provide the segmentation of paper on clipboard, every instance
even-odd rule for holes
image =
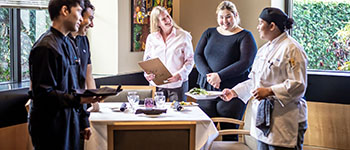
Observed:
[[[153,58],[155,59],[151,59],[144,61],[142,61],[138,63],[141,68],[147,73],[152,73],[156,76],[155,77],[153,80],[153,81],[156,85],[160,85],[168,83],[166,82],[168,78],[172,77],[172,75],[161,61],[159,58]]]

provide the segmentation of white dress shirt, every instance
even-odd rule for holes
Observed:
[[[181,75],[181,80],[176,82],[160,85],[156,85],[152,80],[150,83],[151,85],[163,88],[167,88],[172,89],[181,87],[183,82],[187,81],[190,73],[194,65],[194,61],[193,56],[194,55],[192,43],[191,41],[192,39],[191,35],[187,32],[181,29],[177,29],[173,27],[172,31],[165,41],[163,40],[162,36],[159,32],[155,32],[148,35],[146,42],[146,46],[144,55],[143,60],[146,60],[158,57],[167,68],[173,76],[177,74]]]
[[[298,132],[298,123],[307,120],[307,110],[306,101],[302,98],[305,92],[307,83],[307,76],[306,72],[307,64],[307,57],[302,47],[292,38],[285,32],[272,41],[265,44],[259,49],[253,65],[251,73],[249,75],[249,79],[235,86],[233,89],[237,94],[240,99],[246,103],[252,98],[252,118],[251,135],[261,141],[270,145],[289,147],[294,147],[296,144]],[[272,123],[271,132],[267,137],[255,126],[256,114],[260,101],[253,98],[252,91],[260,87],[271,87],[271,88],[275,95],[269,98],[275,100],[273,113],[272,114]]]

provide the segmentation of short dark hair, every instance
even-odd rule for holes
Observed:
[[[84,0],[84,9],[82,11],[82,15],[86,12],[88,8],[92,8],[90,9],[95,10],[95,7],[91,4],[90,0]]]
[[[57,17],[59,16],[59,13],[61,9],[63,6],[67,6],[70,13],[71,6],[72,7],[76,7],[74,6],[80,5],[84,10],[84,1],[82,0],[50,0],[48,7],[48,11],[49,11],[50,18],[52,21]]]

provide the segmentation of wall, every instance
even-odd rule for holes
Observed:
[[[116,10],[118,10],[118,1],[110,0],[91,0],[96,9],[95,11],[94,28],[90,29],[88,33],[91,48],[93,71],[94,74],[118,74],[118,47],[119,43],[118,38],[118,23],[117,16],[118,14]]]
[[[217,26],[216,15],[216,6],[223,0],[180,0],[180,21],[179,25],[186,30],[190,32],[193,38],[193,42],[194,48],[198,42],[203,32],[209,27],[213,27]],[[244,0],[246,1],[238,0],[232,0],[235,4],[237,8],[240,15],[241,21],[241,26],[246,29],[252,32],[255,39],[259,47],[265,42],[259,39],[259,35],[256,28],[257,24],[257,20],[260,13],[263,8],[271,5],[270,0]]]
[[[118,72],[119,74],[132,73],[136,72],[141,71],[140,67],[138,66],[137,62],[141,61],[143,57],[144,52],[131,52],[131,27],[130,29],[131,23],[131,13],[130,15],[131,9],[131,5],[130,1],[126,0],[118,0],[118,23],[119,27],[118,40],[120,44],[118,46],[119,51],[118,52],[119,55],[118,60]]]

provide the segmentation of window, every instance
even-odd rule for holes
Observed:
[[[21,72],[22,70],[21,76],[22,80],[28,80],[29,78],[29,62],[28,60],[30,51],[33,44],[40,36],[42,34],[48,29],[51,23],[47,10],[41,10],[25,9],[21,9],[20,13],[21,23],[21,34],[20,32],[21,40]]]
[[[8,8],[0,8],[0,20],[1,24],[0,29],[0,83],[19,82],[25,80],[29,80],[29,64],[28,60],[30,51],[33,44],[40,36],[43,33],[48,29],[51,23],[48,12],[47,10],[28,9]]]
[[[308,69],[323,70],[342,70],[350,71],[349,63],[350,59],[350,0],[294,0],[292,3],[292,12],[293,18],[296,24],[293,29],[292,35],[304,48],[308,56],[309,64]],[[344,67],[348,64],[348,68]]]

